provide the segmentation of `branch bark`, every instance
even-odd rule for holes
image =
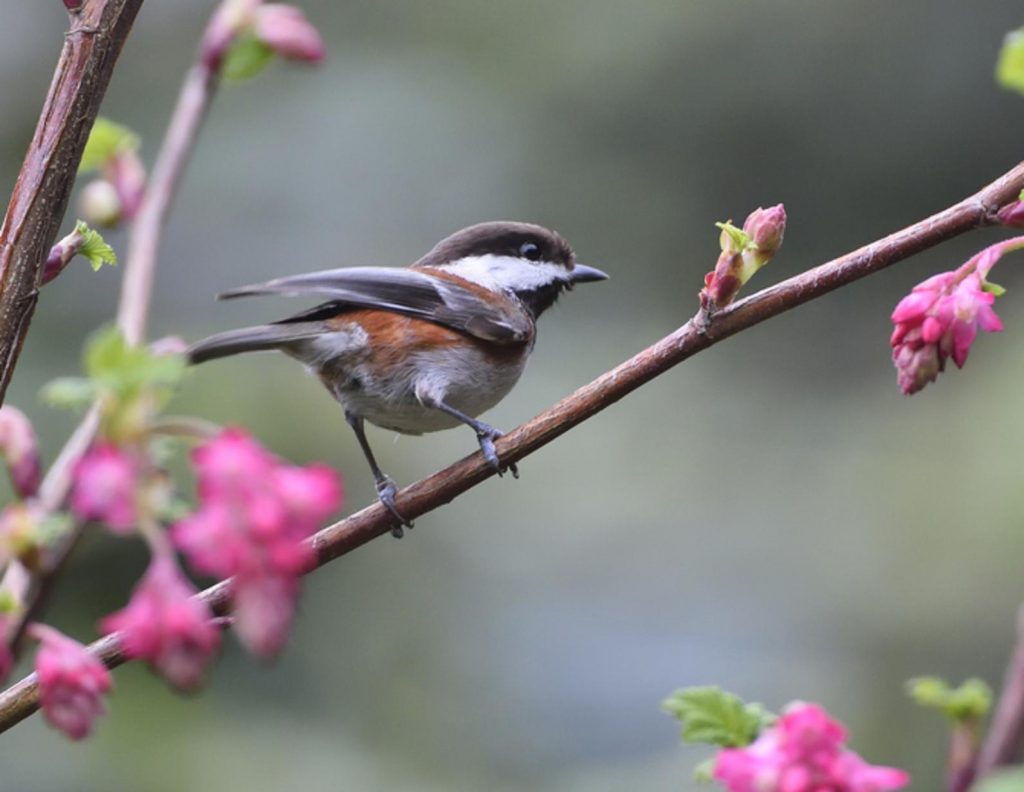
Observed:
[[[45,103],[18,177],[0,231],[0,399],[2,403],[21,350],[36,304],[42,267],[55,240],[67,206],[79,160],[119,55],[143,0],[89,0],[72,19]]]
[[[1024,186],[1024,161],[978,193],[937,214],[850,253],[759,292],[723,309],[712,317],[699,315],[678,329],[495,442],[502,461],[518,461],[691,356],[739,332],[972,229],[996,223],[995,214],[999,207],[1015,199]],[[396,499],[399,509],[412,519],[442,505],[495,474],[479,451],[400,491]],[[319,567],[390,531],[390,516],[383,506],[376,503],[317,533],[312,539]],[[0,732],[5,731],[39,709],[39,690],[35,674],[30,674],[0,695]],[[125,662],[117,632],[94,642],[89,648],[111,668]],[[225,580],[198,594],[220,615],[230,608],[231,580]]]
[[[1016,641],[1006,672],[1002,691],[995,710],[987,736],[982,746],[974,777],[982,779],[1000,766],[1013,763],[1018,757],[1024,737],[1024,604],[1017,614]]]

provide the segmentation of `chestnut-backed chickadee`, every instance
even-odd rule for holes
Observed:
[[[192,364],[249,351],[277,349],[305,364],[340,402],[372,471],[379,498],[397,521],[396,536],[409,521],[395,508],[395,483],[379,469],[364,433],[364,420],[404,434],[423,434],[465,424],[475,431],[484,456],[499,472],[516,467],[500,463],[493,442],[502,433],[475,418],[501,401],[519,379],[535,341],[537,317],[577,283],[607,279],[605,272],[576,263],[572,247],[558,234],[541,226],[515,222],[489,222],[468,227],[441,241],[425,256],[408,268],[354,267],[291,276],[226,292],[220,298],[273,294],[319,297],[327,302],[274,323],[220,333],[190,346],[187,354]]]

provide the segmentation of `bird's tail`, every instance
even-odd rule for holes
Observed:
[[[300,323],[286,325],[274,324],[257,326],[222,332],[195,343],[186,350],[186,355],[190,364],[198,364],[206,361],[253,351],[285,349],[301,340],[314,337],[323,331],[319,323]]]

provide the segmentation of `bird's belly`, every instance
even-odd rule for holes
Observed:
[[[444,412],[424,405],[424,397],[438,400],[474,418],[497,404],[512,388],[518,380],[525,365],[526,354],[516,355],[510,359],[496,360],[493,353],[468,345],[418,351],[408,357],[405,364],[388,372],[387,376],[373,376],[369,366],[355,365],[346,383],[338,388],[338,398],[348,410],[360,415],[373,424],[405,434],[419,434],[438,431],[459,426],[461,422]]]

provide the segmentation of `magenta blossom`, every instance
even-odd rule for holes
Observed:
[[[42,709],[48,722],[74,740],[79,740],[89,735],[95,719],[105,712],[104,696],[112,687],[112,678],[101,661],[78,642],[45,625],[33,624],[29,629],[31,635],[41,642],[35,661]]]
[[[182,691],[193,691],[202,684],[206,667],[220,647],[220,632],[213,622],[213,616],[206,604],[194,596],[197,592],[182,574],[171,555],[155,557],[127,606],[102,620],[101,630],[104,634],[116,631],[124,632],[121,642],[127,657],[144,659],[175,688]]]
[[[751,745],[741,748],[722,749],[716,757],[713,777],[730,792],[882,792],[903,788],[909,781],[909,777],[904,771],[893,768],[870,765],[858,755],[845,747],[846,731],[841,724],[833,720],[818,705],[799,703],[790,707],[772,726],[765,729]]]
[[[986,248],[957,270],[936,275],[915,287],[896,307],[891,317],[895,327],[890,340],[893,360],[898,372],[899,385],[904,394],[913,394],[936,379],[951,356],[957,367],[963,367],[979,329],[989,332],[1002,331],[1002,323],[992,308],[998,288],[985,281],[989,271],[1005,253],[1024,247],[1024,237],[1017,237]]]
[[[92,448],[77,464],[74,471],[74,485],[71,497],[71,508],[76,517],[104,522],[114,533],[127,534],[135,527],[137,520],[137,505],[139,481],[139,461],[129,452],[111,444],[99,444]]]
[[[36,495],[41,479],[41,467],[36,436],[31,423],[24,413],[8,404],[0,408],[0,451],[7,466],[15,492],[21,499]]]
[[[197,571],[221,577],[233,576],[233,597],[238,634],[249,649],[260,656],[271,656],[279,651],[286,637],[300,589],[299,577],[313,566],[315,558],[307,539],[340,504],[342,495],[338,475],[324,466],[297,467],[284,464],[241,430],[230,428],[195,450],[192,459],[198,478],[199,507],[195,512],[172,527],[172,539]]]

